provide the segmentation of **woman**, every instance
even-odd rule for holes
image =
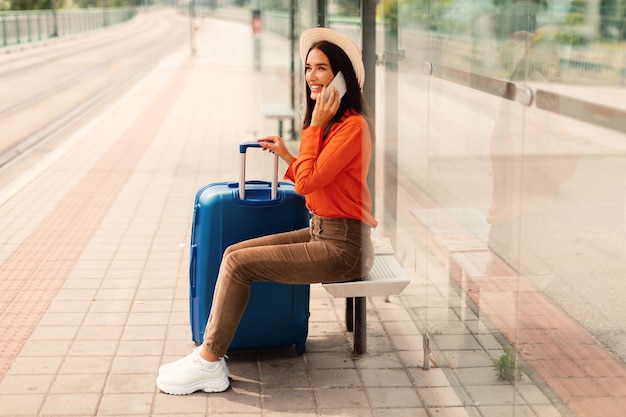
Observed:
[[[290,153],[280,137],[272,135],[258,140],[262,147],[280,156],[289,165],[285,177],[294,182],[296,192],[305,195],[307,206],[312,214],[311,226],[304,229],[247,240],[228,247],[223,256],[203,344],[186,357],[160,367],[157,382],[160,391],[181,396],[200,390],[207,392],[221,392],[229,387],[229,374],[224,357],[248,302],[251,282],[261,281],[300,284],[347,281],[360,278],[372,268],[374,256],[369,229],[378,225],[371,213],[372,201],[366,182],[372,149],[370,130],[365,116],[369,111],[361,90],[364,82],[364,68],[358,46],[348,37],[326,28],[313,28],[301,34],[301,52],[305,67],[307,103],[298,157]],[[341,100],[334,86],[326,99],[327,87],[340,70],[345,77],[347,91]]]

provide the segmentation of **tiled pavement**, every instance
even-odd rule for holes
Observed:
[[[75,136],[63,154],[16,193],[0,199],[0,306],[0,416],[198,416],[209,415],[250,416],[391,416],[395,417],[526,416],[552,417],[569,412],[544,388],[526,376],[515,386],[497,381],[491,360],[502,351],[499,341],[452,290],[446,270],[429,270],[428,281],[416,275],[401,297],[368,299],[368,353],[357,358],[350,353],[351,337],[343,330],[344,301],[330,298],[320,286],[312,286],[310,328],[306,354],[298,355],[293,348],[229,354],[233,388],[224,393],[177,397],[159,393],[154,384],[158,365],[186,354],[193,348],[189,327],[187,278],[191,206],[196,189],[207,182],[231,180],[239,175],[236,144],[276,129],[258,114],[262,99],[286,100],[287,89],[270,88],[287,78],[280,68],[263,76],[253,74],[248,29],[222,21],[204,20],[199,35],[198,55],[191,58],[185,50],[167,59],[139,85]],[[423,370],[422,336],[415,323],[420,323],[417,311],[426,311],[438,331],[431,333],[436,349],[430,370]],[[239,54],[210,42],[218,34],[236,36]],[[270,176],[264,159],[251,159],[250,177]],[[210,97],[230,97],[218,102]],[[623,384],[623,375],[614,381]]]

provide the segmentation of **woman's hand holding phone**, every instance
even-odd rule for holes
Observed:
[[[340,104],[341,98],[345,93],[346,90],[345,81],[341,72],[338,72],[329,85],[324,87],[319,95],[317,96],[311,119],[311,125],[324,127],[335,116]]]

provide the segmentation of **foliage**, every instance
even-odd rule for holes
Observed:
[[[454,4],[454,0],[439,0],[435,2],[431,0],[381,0],[381,6],[383,15],[390,19],[397,16],[399,26],[408,27],[414,27],[416,24],[421,27],[436,30],[442,26],[443,20],[443,16]]]
[[[352,17],[360,16],[360,12],[361,0],[336,0],[337,10],[337,14],[341,16],[354,16]]]
[[[11,0],[9,8],[11,10],[46,10],[52,8],[52,4],[51,0]],[[56,8],[63,8],[64,0],[56,0]]]
[[[563,23],[566,25],[580,25],[584,24],[585,19],[585,15],[583,13],[577,12],[573,12],[571,13],[570,13],[564,18]]]
[[[286,11],[290,9],[291,5],[291,0],[261,0],[261,7],[263,10],[282,11]]]
[[[63,9],[66,3],[65,0],[11,0],[7,2],[9,10],[49,10],[53,8],[57,9]],[[132,0],[75,0],[69,3],[74,7],[85,8],[100,8],[107,7],[111,8],[128,7],[132,6]]]
[[[504,354],[495,362],[496,372],[500,380],[514,381],[520,378],[523,368],[521,364],[517,363],[516,353],[514,349],[510,347],[506,347],[504,350]]]

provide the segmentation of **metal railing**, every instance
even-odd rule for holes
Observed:
[[[0,48],[15,45],[42,41],[47,39],[75,34],[114,25],[131,19],[136,13],[136,9],[118,9],[104,8],[102,9],[93,9],[26,11],[12,11],[0,12],[0,33],[1,39]]]

